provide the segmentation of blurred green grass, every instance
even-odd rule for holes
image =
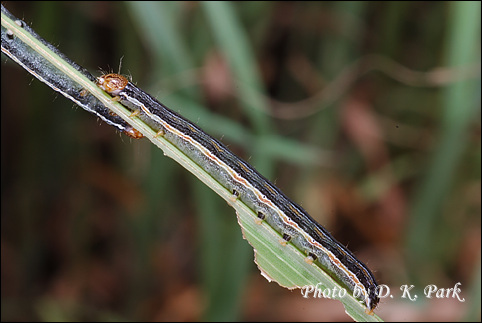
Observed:
[[[429,71],[438,67],[474,66],[480,71],[480,3],[454,2],[423,3],[317,2],[284,3],[280,2],[212,3],[8,2],[4,5],[72,59],[93,72],[100,69],[117,71],[122,56],[122,73],[131,74],[135,82],[227,144],[283,190],[373,268],[379,281],[391,286],[436,284],[448,288],[462,280],[467,303],[454,308],[453,319],[480,320],[480,209],[480,74],[448,74],[441,86],[435,78],[432,86],[415,87],[377,70],[361,74],[353,67],[354,79],[339,79],[360,58],[375,52],[416,71]],[[288,307],[297,320],[309,320],[302,307],[286,306],[283,299],[300,297],[275,285],[268,291],[253,262],[253,251],[242,238],[233,210],[149,143],[121,137],[111,129],[56,95],[10,62],[2,66],[2,320],[286,320]],[[305,108],[302,100],[315,96],[335,80],[341,95],[330,104],[315,101],[313,108]],[[383,300],[378,313],[382,318],[397,312],[397,301]],[[292,118],[284,119],[279,102],[292,103]],[[410,309],[429,308],[431,303],[420,301]]]

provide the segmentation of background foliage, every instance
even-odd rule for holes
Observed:
[[[122,73],[131,75],[136,83],[228,145],[301,205],[373,269],[380,283],[390,285],[395,298],[383,300],[377,313],[386,320],[480,320],[480,2],[248,2],[234,3],[164,2],[160,3],[72,2],[7,2],[4,6],[76,62],[92,71],[117,70],[122,57]],[[2,320],[338,320],[348,319],[337,301],[302,299],[297,291],[291,292],[265,280],[254,265],[252,248],[243,240],[232,209],[146,140],[133,141],[75,107],[9,61],[2,64],[1,147],[2,178],[1,267]],[[465,303],[454,299],[426,299],[421,292],[427,284],[449,288],[460,282]],[[414,303],[400,298],[399,286],[412,283],[420,297]]]

